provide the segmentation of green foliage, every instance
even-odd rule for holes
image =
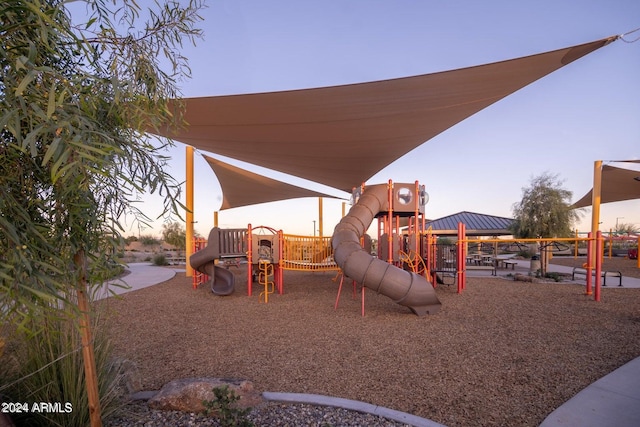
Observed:
[[[534,251],[527,249],[523,249],[517,253],[517,256],[526,259],[531,259],[531,258],[535,253]]]
[[[164,223],[162,234],[164,241],[180,249],[181,250],[185,250],[186,244],[186,228],[179,223],[175,222]]]
[[[45,315],[34,321],[30,329],[39,331],[36,335],[14,334],[7,344],[7,349],[0,357],[0,394],[6,402],[16,402],[27,403],[30,410],[24,414],[11,414],[17,425],[86,427],[89,423],[88,401],[86,392],[80,334],[73,318],[59,317],[55,318]],[[94,328],[95,349],[101,409],[105,418],[122,407],[121,373],[118,368],[112,361],[110,344],[102,328]],[[39,402],[61,402],[61,412],[33,412],[33,404]]]
[[[620,223],[618,224],[617,224],[614,230],[613,230],[616,235],[628,235],[637,234],[640,232],[640,228],[633,224],[629,223]]]
[[[134,204],[139,194],[146,191],[158,192],[165,197],[164,212],[177,211],[179,184],[163,170],[167,159],[162,153],[171,141],[154,142],[146,133],[159,126],[180,125],[180,106],[173,99],[178,97],[177,81],[188,74],[187,60],[178,53],[184,39],[193,39],[201,34],[192,25],[199,20],[200,0],[192,0],[184,7],[175,2],[160,3],[142,24],[143,12],[135,1],[98,0],[84,2],[89,16],[86,23],[74,23],[66,2],[59,0],[0,0],[0,68],[2,75],[0,79],[0,308],[0,316],[17,313],[25,316],[39,304],[65,298],[67,288],[76,284],[82,274],[82,265],[92,258],[103,258],[119,245],[120,219],[127,215],[143,222],[149,220]]]
[[[128,245],[133,242],[134,242],[138,241],[138,237],[133,235],[129,236],[124,239],[125,244]]]
[[[139,242],[144,246],[153,246],[161,244],[160,240],[150,235],[144,235],[140,237]]]
[[[546,172],[539,176],[532,178],[529,188],[523,188],[523,197],[521,201],[513,205],[514,224],[512,228],[513,235],[518,238],[557,237],[568,237],[572,235],[572,226],[579,217],[578,211],[570,209],[571,192],[562,188],[558,176]]]
[[[102,260],[109,260],[120,246],[121,221],[126,215],[144,223],[149,220],[134,204],[144,191],[164,195],[163,215],[178,209],[179,185],[164,169],[168,158],[162,153],[172,141],[151,139],[147,134],[160,127],[181,125],[181,110],[177,82],[190,74],[185,58],[178,53],[184,40],[199,37],[200,31],[194,27],[202,0],[156,2],[146,15],[135,0],[82,0],[72,3],[86,5],[87,22],[73,23],[68,0],[0,0],[0,199],[0,324],[15,324],[25,340],[25,361],[19,365],[24,378],[43,378],[14,400],[74,402],[73,418],[88,415],[88,404],[81,404],[84,383],[82,359],[74,331],[91,314],[91,306],[82,314],[73,296],[83,296],[87,287],[98,287]],[[51,425],[72,425],[70,414],[64,414],[64,421],[50,421]],[[83,369],[91,375],[92,356],[88,356]],[[64,355],[60,362],[70,365],[61,369],[53,360]],[[31,353],[40,343],[47,354]],[[102,357],[96,341],[95,362]],[[69,326],[54,323],[62,318]],[[88,425],[87,419],[74,425]]]
[[[562,281],[562,275],[561,277],[560,273],[554,272],[546,272],[544,276],[546,278],[548,278],[554,280],[555,282],[559,282]]]
[[[241,398],[234,393],[227,385],[213,388],[213,391],[215,399],[211,401],[206,400],[202,402],[205,407],[205,414],[209,416],[213,414],[217,416],[222,427],[252,427],[255,425],[245,417],[251,412],[251,408],[242,409],[237,407],[236,402]]]
[[[441,245],[451,245],[455,244],[455,242],[452,238],[446,237],[438,237],[436,243],[436,244]]]
[[[157,266],[165,266],[169,264],[165,255],[161,253],[154,255],[152,263]]]

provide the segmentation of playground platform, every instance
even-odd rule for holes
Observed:
[[[539,427],[634,427],[640,425],[640,356],[588,386],[547,416]],[[441,425],[430,420],[364,403],[326,396],[310,394],[299,395],[266,392],[267,399],[273,400],[305,402],[311,404],[342,407],[385,416],[410,425],[434,427]],[[118,294],[148,287],[173,278],[177,272],[184,272],[184,269],[176,268],[158,267],[148,263],[133,263],[128,266],[130,273],[114,282],[127,284],[130,288],[111,287]],[[515,273],[527,274],[531,265],[528,260],[519,260],[514,269],[498,269],[497,273],[500,278]],[[623,277],[623,288],[640,288],[640,279]],[[467,277],[492,277],[489,270],[470,270]],[[561,266],[550,264],[549,271],[571,273],[571,267]],[[101,298],[109,296],[105,290]]]

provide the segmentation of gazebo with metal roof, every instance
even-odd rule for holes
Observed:
[[[511,227],[514,221],[514,219],[471,212],[464,211],[426,222],[427,230],[430,226],[434,234],[441,235],[457,235],[458,223],[463,222],[466,227],[466,236],[489,236],[512,235]]]

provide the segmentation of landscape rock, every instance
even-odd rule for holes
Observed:
[[[118,386],[120,390],[120,394],[124,396],[133,394],[141,389],[141,377],[137,365],[132,361],[128,359],[117,357],[112,360],[111,363],[112,369],[117,373],[118,379]]]
[[[263,399],[260,393],[255,391],[253,384],[249,381],[224,379],[218,378],[186,378],[172,381],[168,383],[153,397],[147,403],[152,409],[186,411],[187,412],[201,412],[205,410],[204,401],[212,401],[216,399],[212,389],[217,387],[228,386],[229,390],[241,398],[236,403],[237,407],[242,408],[247,408],[254,407],[262,403]]]

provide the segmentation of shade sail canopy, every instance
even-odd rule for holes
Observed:
[[[203,155],[205,159],[213,170],[219,181],[223,195],[223,202],[220,210],[274,201],[305,197],[323,197],[338,198],[335,196],[306,189],[244,170],[209,156]]]
[[[640,198],[640,171],[616,167],[608,165],[602,166],[601,183],[601,198],[600,203],[606,203],[637,199]],[[571,206],[574,208],[582,208],[592,205],[592,198],[593,190],[591,190]],[[640,163],[640,159],[636,161],[626,161],[632,163]]]
[[[411,77],[357,84],[311,89],[241,95],[189,98],[183,99],[185,109],[184,118],[188,125],[182,129],[166,128],[150,132],[189,144],[202,150],[251,163],[347,191],[367,180],[393,161],[459,122],[536,80],[613,41],[616,36],[601,40],[540,54],[485,65]]]

